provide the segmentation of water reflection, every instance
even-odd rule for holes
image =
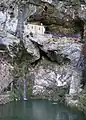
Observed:
[[[28,100],[30,101],[26,101],[22,102],[23,101],[8,103],[10,104],[2,105],[0,107],[0,120],[86,120],[85,116],[81,113],[78,111],[70,110],[72,109],[68,108],[62,104],[51,104],[53,103],[48,101],[42,100]]]

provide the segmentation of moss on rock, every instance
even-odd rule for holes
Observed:
[[[86,94],[82,94],[81,96],[80,94],[80,100],[78,106],[79,109],[85,113],[86,116]]]

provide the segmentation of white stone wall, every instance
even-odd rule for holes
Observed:
[[[45,33],[45,29],[43,25],[39,25],[29,24],[25,26],[25,33],[29,34],[31,32],[34,34],[44,34]]]
[[[52,2],[52,0],[40,0],[46,2],[47,2],[51,4]]]

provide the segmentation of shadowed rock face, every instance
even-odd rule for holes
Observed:
[[[74,33],[80,33],[82,38],[83,38],[84,26],[84,20],[86,19],[85,16],[85,7],[84,10],[81,10],[80,6],[75,5],[74,7],[72,4],[68,4],[67,2],[61,2],[61,5],[60,2],[57,2],[59,3],[55,6],[47,4],[44,4],[43,7],[39,8],[34,15],[31,15],[29,19],[30,22],[38,21],[43,23],[46,27],[46,31],[51,31],[59,33],[69,34]],[[84,19],[82,16],[83,13]]]
[[[37,10],[35,14],[31,16],[30,17],[29,21],[33,22],[34,21],[39,21],[43,23],[45,25],[49,25],[53,24],[58,25],[62,25],[66,26],[64,25],[68,26],[69,25],[65,25],[68,23],[63,24],[65,23],[63,22],[67,22],[66,18],[67,19],[66,17],[65,19],[63,15],[63,18],[60,14],[59,16],[59,12],[60,11],[56,10],[55,6],[48,5],[44,5],[46,6],[42,7],[38,10]],[[72,22],[72,19],[69,20]]]

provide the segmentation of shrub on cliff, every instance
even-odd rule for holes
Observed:
[[[85,113],[86,116],[86,94],[82,94],[84,95],[80,95],[80,100],[79,105],[79,109]]]

